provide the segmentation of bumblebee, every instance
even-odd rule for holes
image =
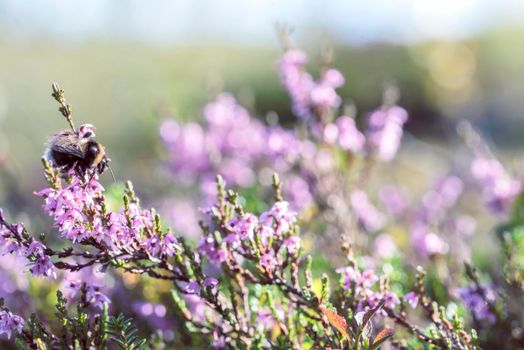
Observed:
[[[73,169],[81,174],[92,173],[102,174],[109,166],[110,160],[106,155],[105,148],[94,139],[94,127],[91,125],[82,125],[77,131],[67,130],[59,131],[50,138],[44,156],[49,163],[54,167],[61,170],[63,174]]]

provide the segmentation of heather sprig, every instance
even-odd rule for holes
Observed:
[[[0,246],[10,266],[25,267],[31,291],[23,292],[9,284],[7,290],[16,291],[0,304],[0,331],[22,349],[161,349],[184,346],[221,349],[341,349],[376,350],[387,341],[397,349],[476,349],[501,344],[515,347],[524,344],[521,300],[523,280],[524,222],[522,182],[497,160],[474,130],[463,126],[461,132],[474,155],[471,167],[472,179],[483,186],[481,193],[487,208],[501,220],[496,230],[502,249],[500,268],[473,267],[476,257],[467,245],[484,219],[462,210],[471,205],[470,179],[457,169],[434,177],[421,193],[410,193],[407,183],[395,181],[388,170],[395,167],[409,113],[398,105],[398,92],[387,89],[382,104],[370,113],[358,114],[354,105],[344,105],[342,89],[347,80],[334,66],[331,55],[323,54],[318,75],[311,73],[307,54],[293,46],[286,31],[282,32],[284,51],[278,65],[281,81],[291,100],[290,112],[298,118],[294,128],[281,126],[274,112],[262,119],[228,93],[221,92],[203,108],[203,120],[184,124],[173,120],[162,121],[159,133],[167,151],[167,166],[179,183],[191,187],[195,198],[166,200],[171,220],[165,220],[165,208],[155,210],[139,198],[131,182],[126,183],[121,199],[110,198],[98,174],[64,173],[42,160],[47,187],[36,192],[53,226],[37,236],[31,224],[14,223],[0,210]],[[63,90],[54,83],[52,93],[71,129],[81,135],[95,130],[91,124],[82,124],[76,130]],[[38,298],[46,299],[45,305],[55,304],[54,318]],[[20,308],[17,295],[36,306]],[[179,227],[190,227],[192,235],[183,235]],[[187,225],[187,215],[200,225]]]

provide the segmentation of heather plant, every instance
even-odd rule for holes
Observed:
[[[204,121],[184,124],[168,119],[160,125],[160,137],[167,150],[167,166],[179,185],[192,189],[193,197],[184,199],[186,211],[162,219],[162,213],[143,205],[129,180],[120,199],[104,188],[101,173],[59,169],[43,159],[43,171],[48,187],[36,192],[53,227],[41,235],[0,210],[0,242],[4,253],[1,277],[10,288],[0,306],[0,333],[19,349],[160,349],[183,348],[248,349],[440,349],[515,348],[524,346],[522,297],[523,275],[524,219],[520,181],[505,168],[470,125],[462,124],[458,130],[472,154],[471,175],[457,172],[434,178],[429,190],[417,194],[406,186],[372,180],[373,174],[393,165],[409,115],[398,103],[399,96],[395,88],[386,89],[381,107],[360,117],[355,106],[345,105],[337,90],[346,82],[342,73],[332,67],[332,55],[323,53],[317,79],[308,70],[308,55],[293,46],[286,31],[281,31],[284,52],[278,64],[282,85],[291,98],[291,112],[296,118],[295,128],[281,126],[273,113],[265,121],[243,107],[232,94],[221,93],[204,108]],[[465,197],[471,187],[481,185],[484,206],[501,222],[494,230],[501,248],[498,263],[475,267],[475,257],[468,245],[478,226]],[[53,93],[73,132],[95,131],[92,125],[73,126],[72,108],[65,99],[64,91],[54,84]],[[42,304],[27,285],[34,285],[54,296]],[[198,227],[181,224],[186,215],[199,215]],[[27,271],[18,273],[7,271],[11,265]],[[177,229],[167,227],[170,220]]]

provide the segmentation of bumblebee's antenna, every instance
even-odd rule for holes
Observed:
[[[112,178],[115,184],[116,182],[116,180],[113,172],[111,167],[109,165],[107,166],[111,174]]]
[[[65,98],[64,90],[60,88],[60,87],[57,83],[53,83],[52,86],[53,93],[51,94],[54,99],[60,104],[59,110],[61,113],[67,120],[71,128],[75,133],[77,132],[72,119],[72,108],[70,104],[68,104]]]

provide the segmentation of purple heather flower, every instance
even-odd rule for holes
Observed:
[[[26,249],[20,242],[16,240],[15,235],[6,227],[0,227],[0,236],[1,250],[8,254],[14,254],[19,256],[23,256],[28,255]],[[24,226],[20,224],[14,224],[13,227],[16,231],[18,235],[21,235],[24,230]]]
[[[491,212],[504,218],[507,215],[515,198],[521,190],[522,186],[520,182],[512,178],[506,171],[500,162],[493,158],[482,155],[477,155],[471,166],[472,172],[474,177],[483,189],[483,194],[485,198],[486,205]]]
[[[18,333],[22,332],[23,327],[25,322],[21,316],[15,315],[8,311],[0,310],[0,335],[5,333],[9,339],[11,336],[12,332]]]
[[[79,293],[81,289],[83,284],[81,280],[75,279],[73,280],[69,280],[67,285],[70,290],[70,292],[68,298],[71,300]]]
[[[338,108],[342,102],[340,96],[336,93],[335,88],[329,85],[324,83],[315,84],[310,93],[310,99],[312,106],[322,109],[334,108]]]
[[[296,213],[290,210],[289,203],[284,201],[275,202],[271,209],[261,214],[259,221],[265,225],[271,225],[272,221],[276,224],[275,233],[277,236],[281,236],[281,234],[289,231],[292,224],[296,222]]]
[[[274,253],[272,252],[268,252],[270,253],[266,253],[260,258],[259,265],[267,270],[272,270],[276,267],[278,263],[276,259],[273,255]]]
[[[51,277],[56,278],[56,268],[50,258],[46,255],[39,255],[33,263],[30,269],[33,275],[40,277]]]
[[[213,237],[209,236],[207,237],[203,237],[200,242],[198,249],[200,253],[207,257],[211,262],[216,263],[221,263],[227,260],[228,254],[228,250],[224,248],[217,248],[214,241]]]
[[[338,143],[341,148],[347,151],[351,152],[356,153],[360,152],[363,148],[365,144],[365,137],[357,128],[354,119],[348,116],[342,116],[336,119],[336,125],[338,129]]]
[[[359,221],[366,230],[371,231],[375,231],[380,229],[384,226],[385,220],[384,215],[377,210],[369,200],[366,193],[360,190],[356,190],[351,193],[350,198],[350,202],[353,209]]]
[[[309,117],[310,97],[311,91],[315,84],[311,75],[305,71],[304,67],[308,60],[307,56],[304,52],[294,49],[285,52],[280,61],[280,73],[282,84],[289,94],[291,99],[293,112],[299,117],[305,119]]]
[[[215,330],[213,333],[213,341],[212,345],[215,350],[217,350],[224,349],[226,346],[226,340],[224,336],[225,335],[219,335],[217,331]]]
[[[21,256],[26,255],[26,251],[24,246],[22,245],[17,241],[13,239],[8,239],[6,242],[7,244],[4,249],[9,254],[13,254]]]
[[[193,318],[201,322],[206,320],[206,314],[209,309],[206,303],[199,295],[193,294],[187,294],[183,296],[187,306],[190,311]]]
[[[145,250],[153,256],[159,258],[163,256],[171,256],[175,254],[181,247],[176,238],[171,232],[169,232],[162,236],[158,236],[154,235],[144,240],[142,245]]]
[[[33,255],[37,256],[41,256],[43,254],[45,246],[40,242],[35,240],[30,244],[25,253],[26,253],[27,256]]]
[[[352,286],[356,281],[359,275],[359,271],[358,271],[354,268],[350,266],[346,267],[336,269],[336,272],[342,275],[344,287],[346,289],[350,289]]]
[[[247,239],[252,239],[254,236],[254,232],[258,224],[258,219],[254,214],[247,213],[243,217],[239,218],[234,218],[230,220],[229,225],[234,233],[242,240]]]
[[[367,304],[370,308],[374,308],[379,304],[382,299],[384,299],[384,295],[382,293],[368,289],[363,291],[365,296],[365,300]],[[381,315],[383,312],[383,310],[381,310]]]
[[[399,251],[398,250],[394,240],[391,234],[383,233],[375,238],[373,246],[373,251],[376,256],[383,258],[389,258]]]
[[[454,225],[457,232],[465,236],[469,236],[473,234],[476,228],[477,224],[476,220],[472,217],[467,215],[461,215],[455,220]]]
[[[409,304],[412,308],[416,308],[418,304],[419,298],[417,294],[414,292],[412,291],[408,293],[403,297],[403,300]]]
[[[363,271],[359,279],[359,283],[362,287],[366,288],[370,288],[375,283],[379,280],[378,275],[377,277],[373,270],[368,269],[364,271]]]
[[[183,291],[188,294],[192,294],[199,295],[200,293],[200,287],[197,281],[193,280],[185,284],[182,288]]]
[[[169,120],[162,123],[160,130],[160,135],[164,142],[170,156],[169,163],[170,167],[178,176],[184,180],[190,180],[195,172],[207,171],[210,167],[210,163],[209,156],[206,149],[205,134],[201,126],[195,123],[191,123],[181,126],[174,121]]]
[[[77,133],[79,138],[91,137],[95,137],[96,136],[95,134],[96,128],[91,124],[84,124],[79,126]]]
[[[479,289],[476,285],[471,285],[464,288],[459,289],[459,296],[463,301],[465,305],[473,314],[478,320],[484,320],[492,324],[496,322],[496,315],[492,312],[488,303],[489,302],[491,303],[495,301],[495,293],[492,289],[482,285]]]
[[[384,302],[385,300],[384,306],[388,308],[394,308],[396,304],[397,305],[400,304],[400,301],[396,294],[394,292],[388,291],[384,296]]]
[[[151,212],[143,209],[137,203],[130,203],[126,211],[123,207],[119,212],[104,213],[102,207],[97,199],[102,198],[104,190],[95,177],[83,185],[77,177],[73,177],[72,183],[62,189],[54,190],[48,189],[35,193],[39,196],[43,197],[45,202],[44,208],[47,213],[54,218],[55,224],[63,236],[73,242],[82,242],[90,237],[98,242],[102,242],[114,252],[119,254],[123,249],[130,250],[143,249],[153,256],[157,257],[174,255],[180,246],[177,240],[171,232],[158,236],[140,235],[144,229],[153,227],[154,222]]]
[[[276,235],[275,234],[275,230],[270,226],[266,225],[261,225],[263,226],[259,226],[259,228],[257,232],[257,234],[260,238],[263,247],[267,247],[270,238],[271,238]]]
[[[162,204],[162,212],[166,214],[170,219],[170,222],[175,232],[181,233],[188,237],[195,237],[196,234],[200,232],[199,223],[199,213],[197,207],[197,205],[189,200],[167,199]]]
[[[412,241],[418,253],[424,256],[430,256],[436,254],[445,255],[449,250],[449,245],[440,237],[434,233],[430,231],[428,227],[424,225],[418,224],[413,227],[411,234]]]
[[[398,106],[394,106],[390,107],[384,107],[376,110],[369,115],[369,126],[367,136],[368,144],[370,148],[377,156],[380,160],[389,161],[393,159],[399,148],[403,132],[403,126],[408,118],[408,113],[402,108]]]
[[[70,290],[68,297],[70,301],[74,299],[80,292],[84,287],[85,289],[87,302],[96,307],[103,310],[104,305],[111,303],[111,302],[107,295],[101,291],[101,286],[90,282],[83,281],[79,279],[71,279],[67,281],[67,286]]]
[[[285,245],[289,254],[293,255],[297,253],[300,248],[301,244],[301,240],[299,236],[294,235],[289,237],[284,241],[284,245]]]
[[[308,207],[314,202],[311,192],[309,184],[302,177],[292,174],[290,174],[285,177],[283,192],[284,196],[290,201],[290,206],[294,209],[300,210]]]
[[[338,70],[332,69],[327,69],[316,83],[313,78],[305,69],[305,65],[307,62],[307,56],[301,51],[293,49],[285,52],[280,61],[280,73],[282,84],[289,94],[291,99],[293,112],[299,117],[303,119],[309,119],[312,109],[325,109],[338,108],[342,102],[340,96],[336,93],[335,89],[341,87],[344,83],[344,78]]]
[[[386,210],[390,215],[397,216],[401,215],[405,210],[407,206],[407,201],[403,193],[396,187],[392,185],[386,185],[381,188],[379,192],[379,198],[382,204]]]
[[[210,287],[214,288],[218,286],[218,280],[215,278],[211,277],[207,277],[204,281],[203,284],[204,287],[207,287],[212,286]]]
[[[326,70],[323,74],[321,80],[322,83],[332,87],[334,88],[338,88],[344,85],[345,81],[344,76],[342,75],[340,71],[331,68],[331,69]]]
[[[104,309],[104,305],[111,303],[110,299],[103,293],[100,291],[100,287],[99,286],[95,286],[89,285],[87,288],[86,298],[88,302],[92,304],[94,306],[100,309]]]
[[[445,211],[455,205],[463,190],[463,183],[457,176],[448,176],[441,179],[439,179],[433,189],[425,194],[422,201],[427,220],[443,217],[445,215]]]
[[[182,249],[182,248],[175,236],[174,236],[172,232],[167,232],[166,234],[162,236],[161,241],[161,248],[162,254],[164,254],[167,256],[171,256],[175,254],[178,250]]]

